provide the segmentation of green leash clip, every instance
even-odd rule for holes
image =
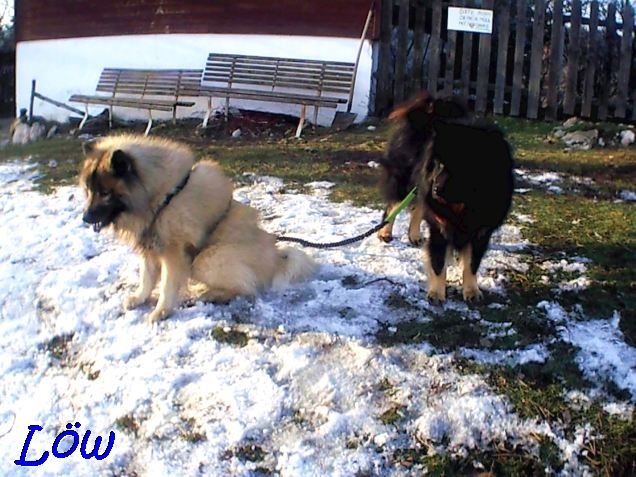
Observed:
[[[399,213],[403,211],[407,207],[408,207],[415,197],[417,192],[417,187],[414,187],[407,195],[394,211],[390,215],[385,218],[384,222],[388,223],[393,222]]]

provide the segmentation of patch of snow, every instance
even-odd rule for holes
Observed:
[[[401,214],[394,227],[396,240],[388,246],[373,236],[346,248],[307,251],[321,264],[315,278],[280,293],[266,293],[252,300],[238,299],[225,306],[199,302],[183,306],[154,328],[142,320],[150,305],[124,312],[121,301],[136,281],[137,261],[132,252],[105,233],[96,234],[81,222],[82,193],[77,187],[62,187],[49,196],[30,190],[34,170],[22,163],[0,164],[0,210],[3,216],[0,237],[0,412],[0,475],[35,475],[253,475],[257,464],[236,456],[241,446],[254,445],[265,451],[263,465],[286,477],[388,473],[387,458],[396,448],[426,440],[440,453],[447,443],[456,453],[510,439],[532,450],[537,433],[556,439],[571,474],[585,474],[585,466],[577,459],[589,431],[581,429],[573,440],[562,437],[557,424],[521,420],[503,397],[496,395],[479,375],[460,376],[454,369],[452,356],[439,355],[431,345],[381,347],[373,340],[377,330],[414,317],[386,305],[388,295],[398,292],[416,306],[422,320],[431,314],[422,289],[425,280],[420,250],[407,245],[408,216]],[[285,184],[278,178],[254,178],[255,184],[236,189],[236,198],[259,209],[270,232],[329,242],[353,236],[378,223],[382,211],[328,201],[328,184],[316,185],[312,194],[281,194]],[[635,395],[634,369],[636,358],[617,330],[617,321],[576,322],[559,304],[545,301],[538,306],[563,329],[563,337],[581,348],[579,364],[591,377],[611,379]],[[47,450],[66,424],[77,422],[96,437],[116,433],[115,445],[107,459],[86,461],[77,454],[65,459],[50,458],[40,467],[18,467],[12,462],[20,457],[30,424],[43,426],[30,443],[27,459],[35,459]],[[505,307],[506,270],[527,271],[527,264],[518,252],[527,246],[517,228],[507,224],[496,233],[482,266],[479,284],[497,295],[492,307]],[[542,362],[547,353],[542,344],[504,353],[465,349],[458,353],[487,363],[498,359],[513,363]],[[379,416],[396,406],[405,409],[406,433],[382,422]],[[212,338],[216,328],[244,332],[248,342],[242,348]],[[444,307],[468,312],[468,305],[451,298]],[[459,269],[449,268],[451,287],[459,284]],[[492,328],[494,335],[507,333],[504,325]],[[391,392],[381,391],[381,382],[391,383]]]

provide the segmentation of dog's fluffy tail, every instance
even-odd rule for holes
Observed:
[[[272,289],[278,291],[282,290],[290,284],[304,280],[314,272],[317,266],[314,260],[302,251],[292,247],[287,247],[278,249],[278,266],[272,282]]]

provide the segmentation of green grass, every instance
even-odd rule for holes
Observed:
[[[36,180],[37,190],[47,193],[57,186],[76,184],[82,159],[81,143],[78,139],[67,137],[60,137],[23,145],[12,145],[0,150],[0,161],[16,161],[21,162],[27,160],[37,165],[38,176]]]
[[[232,329],[228,329],[221,327],[216,326],[210,333],[210,336],[217,341],[224,343],[229,344],[236,347],[243,347],[247,345],[249,341],[249,336],[244,332]]]
[[[536,306],[542,300],[554,301],[581,319],[610,319],[616,310],[621,314],[620,327],[628,343],[636,347],[636,206],[614,201],[619,190],[636,191],[636,147],[572,152],[547,139],[556,123],[500,118],[496,121],[507,133],[519,167],[535,172],[552,171],[594,179],[593,185],[564,180],[564,193],[557,195],[538,189],[515,196],[510,222],[520,227],[523,237],[532,244],[517,255],[528,267],[527,272],[506,271],[506,296],[486,296],[484,301],[464,311],[431,308],[423,312],[417,298],[395,290],[384,297],[387,308],[404,317],[398,324],[381,326],[375,338],[384,347],[426,342],[440,352],[454,352],[467,346],[490,351],[508,351],[542,343],[549,353],[546,363],[519,366],[485,365],[462,359],[455,360],[458,372],[482,374],[495,391],[505,396],[522,419],[544,419],[560,427],[570,436],[588,422],[595,437],[582,457],[596,475],[628,475],[634,471],[633,458],[636,453],[636,419],[626,421],[608,414],[596,400],[585,406],[575,406],[565,397],[568,390],[589,390],[592,384],[583,376],[575,360],[579,349],[562,341],[558,327],[548,319],[544,310]],[[216,159],[230,176],[240,181],[249,173],[281,177],[288,187],[300,189],[309,181],[333,181],[332,200],[379,207],[382,203],[377,189],[378,171],[368,166],[369,161],[379,161],[386,143],[387,129],[381,126],[373,133],[362,127],[335,133],[323,129],[306,131],[300,141],[286,135],[231,138],[227,129],[211,139],[201,135],[191,125],[182,129],[160,128],[157,133],[189,142],[199,157]],[[486,449],[459,456],[446,452],[431,452],[431,443],[391,449],[390,462],[405,469],[424,465],[428,475],[465,475],[483,471],[495,475],[544,475],[547,469],[557,473],[563,466],[555,441],[537,437],[536,449],[525,449],[507,442],[494,442]],[[0,150],[0,160],[32,161],[38,167],[37,188],[46,193],[59,184],[75,184],[81,160],[81,145],[78,139],[59,138],[25,146],[12,146]],[[575,293],[555,291],[555,280],[572,278],[565,273],[551,277],[546,284],[541,262],[575,256],[585,257],[590,286]],[[407,424],[410,409],[391,401],[396,386],[386,377],[377,384],[377,391],[387,396],[388,407],[377,417],[385,424],[402,428]],[[268,455],[259,445],[248,443],[229,450],[227,456],[259,464]],[[245,346],[250,338],[244,332],[216,327],[210,337],[237,347]],[[44,345],[44,350],[60,360],[67,360],[70,337],[61,336]],[[206,438],[192,422],[184,422],[181,438],[194,443]],[[139,432],[139,421],[132,416],[122,416],[115,426],[133,435]],[[607,382],[601,390],[611,399],[630,400],[624,392]],[[358,276],[343,277],[343,286],[359,287]],[[534,218],[531,224],[515,220],[517,212]],[[264,465],[261,470],[266,475],[271,471]]]
[[[614,310],[618,310],[623,318],[620,323],[627,340],[632,345],[636,344],[636,210],[635,204],[595,200],[574,195],[553,195],[536,192],[518,197],[515,203],[515,210],[533,216],[535,220],[531,225],[521,225],[523,236],[538,246],[543,258],[559,257],[564,253],[570,256],[583,256],[593,260],[588,266],[588,275],[592,282],[591,286],[575,293],[563,293],[558,300],[568,307],[576,305],[582,306],[586,316],[593,318],[609,318]],[[550,293],[537,277],[541,273],[535,268],[524,277],[513,277],[513,290],[521,296],[529,296],[535,299]]]

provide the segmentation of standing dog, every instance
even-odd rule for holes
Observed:
[[[252,296],[267,288],[280,289],[290,283],[307,277],[315,267],[313,261],[302,252],[292,248],[280,249],[276,247],[276,238],[259,228],[256,210],[233,200],[233,185],[214,162],[204,161],[195,164],[194,154],[183,145],[163,139],[124,135],[103,138],[84,144],[85,159],[79,180],[87,195],[83,219],[98,231],[107,226],[121,239],[131,245],[141,256],[140,281],[137,290],[126,299],[125,308],[133,308],[145,303],[159,281],[159,294],[156,306],[146,319],[151,324],[168,316],[179,303],[180,292],[190,278],[195,282],[198,296],[207,300],[225,302],[239,296]]]
[[[488,247],[491,235],[504,222],[511,205],[513,190],[513,162],[510,146],[499,129],[492,127],[480,127],[452,123],[436,118],[422,117],[413,126],[427,132],[432,128],[433,134],[424,150],[423,166],[418,189],[418,199],[430,232],[426,246],[425,263],[428,279],[428,299],[435,302],[444,302],[445,296],[447,261],[454,250],[458,253],[463,273],[462,280],[463,296],[466,301],[479,300],[482,295],[477,283],[477,271]]]
[[[398,207],[400,203],[419,182],[422,168],[425,148],[433,133],[432,127],[422,128],[423,120],[435,116],[453,120],[466,117],[466,109],[459,103],[451,99],[434,99],[424,90],[404,104],[396,108],[389,116],[391,127],[386,153],[380,161],[381,170],[380,189],[386,204],[382,219],[383,221]],[[424,211],[419,200],[411,207],[408,237],[410,243],[418,247],[421,243],[421,223],[424,217]],[[378,230],[378,238],[385,242],[391,242],[392,236],[393,221]]]

